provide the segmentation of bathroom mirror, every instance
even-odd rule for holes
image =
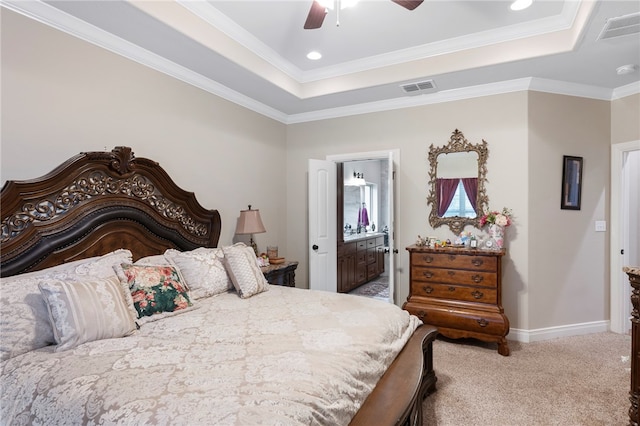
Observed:
[[[478,144],[470,144],[461,132],[456,128],[447,144],[441,147],[430,146],[428,155],[430,167],[429,176],[429,186],[430,190],[427,201],[431,208],[429,223],[434,229],[446,224],[455,235],[459,235],[466,225],[479,226],[479,221],[488,207],[488,199],[485,188],[487,170],[486,163],[488,156],[487,142],[483,140]]]

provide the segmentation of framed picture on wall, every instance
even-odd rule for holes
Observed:
[[[574,156],[563,156],[562,192],[561,203],[561,209],[576,210],[580,210],[581,206],[581,192],[583,168],[583,158]]]

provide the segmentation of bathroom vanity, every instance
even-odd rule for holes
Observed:
[[[338,242],[337,253],[337,286],[338,292],[345,293],[381,275],[384,271],[384,234],[380,233],[363,233],[344,236],[344,240]]]

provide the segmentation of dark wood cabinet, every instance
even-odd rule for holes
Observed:
[[[346,293],[363,284],[375,278],[384,272],[384,236],[377,235],[358,237],[355,241],[339,242],[337,253],[338,260],[337,264],[338,272],[338,292]]]
[[[297,261],[287,261],[281,264],[274,264],[261,268],[264,276],[270,284],[292,287],[295,287],[295,273],[298,263]]]
[[[355,275],[356,271],[355,262],[356,244],[355,242],[338,244],[337,283],[338,292],[347,292],[355,286]]]
[[[498,343],[498,352],[505,356],[510,355],[506,337],[509,331],[509,323],[501,303],[501,260],[505,250],[497,251],[450,248],[432,249],[413,245],[407,248],[410,254],[410,294],[402,307],[420,318],[424,323],[436,326],[441,334],[450,338],[474,338],[484,341]]]

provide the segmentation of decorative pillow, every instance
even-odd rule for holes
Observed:
[[[128,250],[120,249],[102,256],[84,259],[60,265],[39,271],[14,276],[2,279],[2,288],[0,294],[0,360],[5,360],[24,353],[56,343],[49,317],[48,310],[38,286],[41,281],[57,279],[72,282],[106,278],[114,275],[113,265],[132,261],[132,253]]]
[[[132,334],[136,329],[136,325],[127,305],[125,297],[125,290],[116,274],[109,278],[86,282],[71,282],[59,280],[46,281],[40,282],[39,287],[48,309],[55,340],[58,345],[55,349],[56,352],[71,349],[81,344],[97,340],[122,337]]]
[[[242,243],[237,243],[232,246],[223,247],[225,266],[233,284],[241,298],[248,298],[254,295],[268,290],[268,283],[256,261],[254,249]]]
[[[124,279],[129,288],[138,319],[139,325],[162,318],[179,311],[181,312],[193,307],[187,286],[178,269],[172,266],[147,266],[127,264],[121,264],[116,270],[120,279]]]
[[[222,249],[218,248],[198,248],[192,251],[182,252],[173,249],[169,249],[165,252],[164,256],[178,267],[185,280],[189,288],[191,296],[195,300],[223,293],[234,288],[223,263],[224,254]]]
[[[133,263],[134,265],[153,266],[172,266],[168,259],[163,255],[153,255],[149,256],[143,257]]]

